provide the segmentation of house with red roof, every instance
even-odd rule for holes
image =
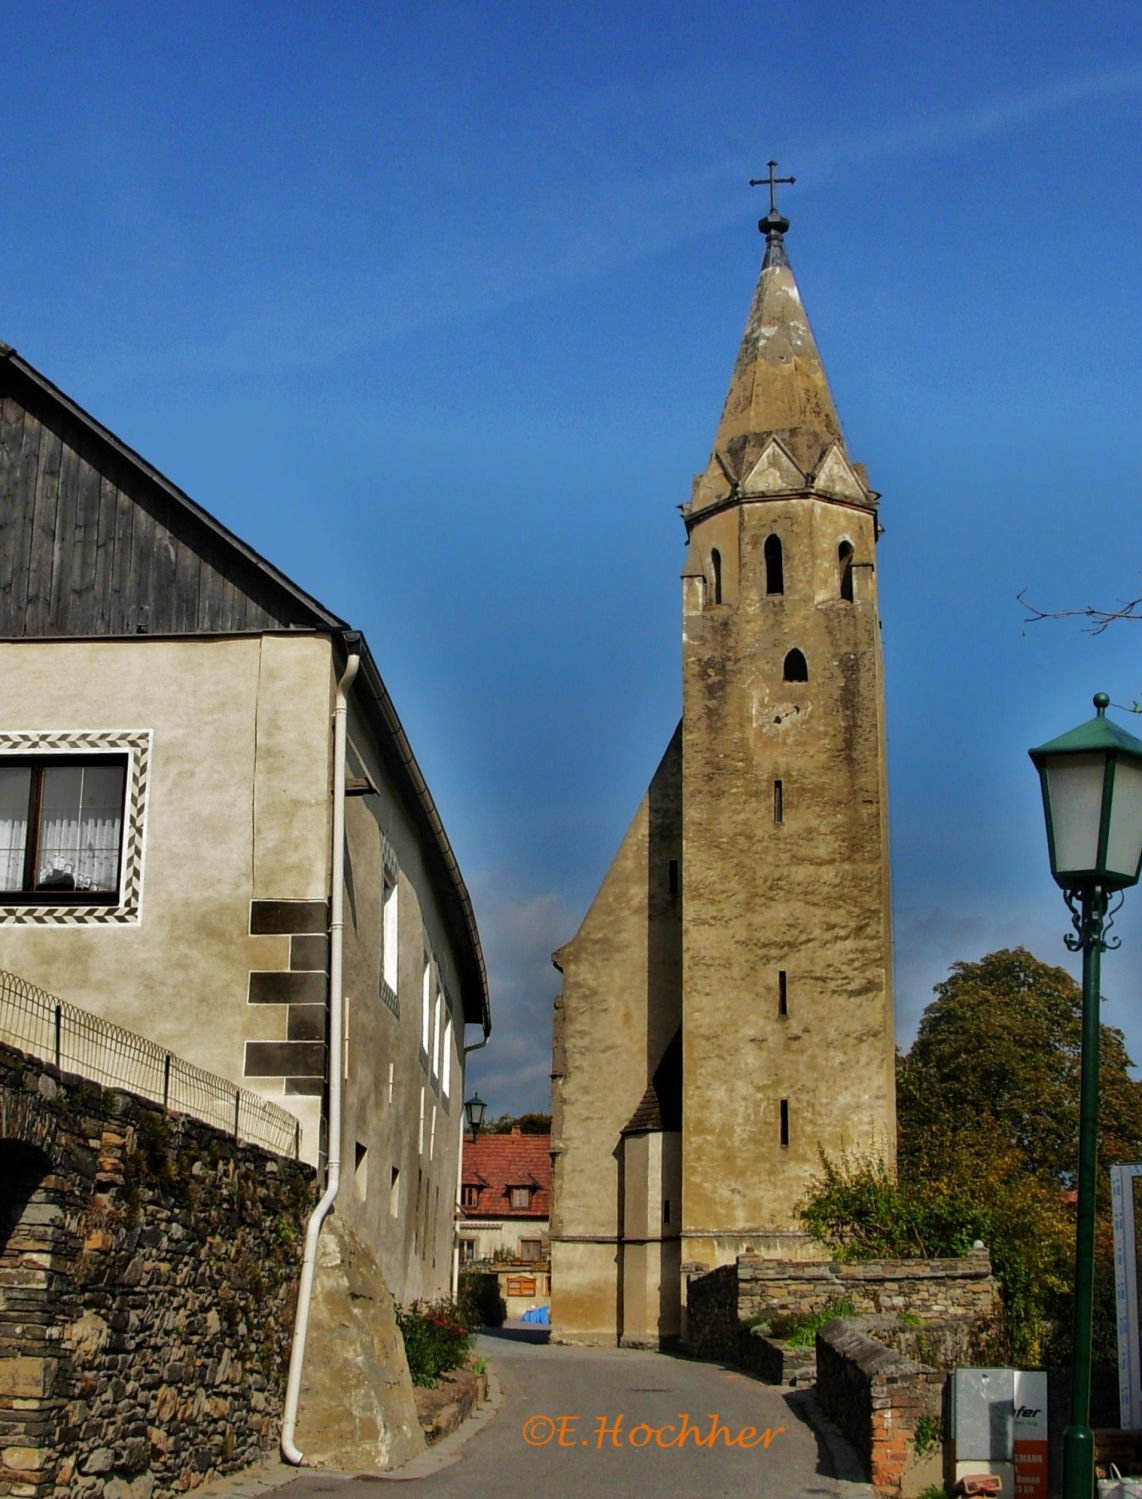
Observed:
[[[550,1135],[521,1134],[517,1125],[510,1134],[480,1134],[474,1139],[464,1136],[459,1227],[460,1263],[498,1259],[533,1263],[548,1257],[549,1209],[551,1175]]]

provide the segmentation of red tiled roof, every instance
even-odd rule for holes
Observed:
[[[530,1218],[549,1218],[551,1170],[549,1135],[527,1135],[514,1132],[510,1134],[480,1134],[474,1142],[466,1134],[463,1143],[462,1184],[480,1188],[477,1206],[462,1209],[463,1217]],[[530,1187],[529,1208],[511,1208],[511,1187]]]

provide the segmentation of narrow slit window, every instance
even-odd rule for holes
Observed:
[[[720,605],[723,601],[722,574],[722,561],[720,553],[717,549],[713,549],[710,555],[712,584],[711,589],[711,599],[713,604]]]
[[[854,548],[851,543],[843,540],[838,547],[839,592],[840,599],[850,603],[854,601],[853,571]]]
[[[783,679],[787,682],[807,682],[809,678],[806,659],[800,649],[794,648],[788,652],[785,658],[783,672]]]
[[[663,1224],[669,1224],[671,1220],[671,1208],[670,1199],[666,1198],[663,1202]]]
[[[668,871],[668,890],[671,895],[676,895],[679,890],[679,861],[675,859],[669,860]]]
[[[789,1144],[789,1103],[788,1099],[781,1099],[780,1104],[780,1145],[787,1148]]]
[[[783,552],[781,540],[777,535],[772,534],[766,538],[764,546],[764,555],[766,582],[766,594],[771,595],[780,595],[784,592],[783,569]]]
[[[775,824],[783,822],[783,783],[781,779],[775,779],[773,783],[773,816]]]
[[[788,996],[787,975],[786,971],[782,970],[778,974],[778,1016],[788,1016]]]

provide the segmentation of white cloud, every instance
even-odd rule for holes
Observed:
[[[479,873],[470,883],[488,970],[493,1027],[490,1045],[470,1057],[466,1092],[476,1087],[488,1105],[489,1115],[550,1110],[551,1023],[553,1000],[560,989],[560,977],[551,962],[551,952],[571,935],[576,922],[561,894],[551,891],[531,895],[521,892],[514,877],[503,869]]]

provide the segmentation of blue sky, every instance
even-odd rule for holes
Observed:
[[[547,955],[574,932],[679,716],[679,505],[707,457],[759,265],[761,196],[745,185],[773,157],[799,180],[781,199],[793,225],[787,243],[849,441],[883,496],[880,577],[888,696],[899,1034],[904,1043],[947,965],[1016,942],[1061,963],[1067,914],[1048,877],[1036,783],[1024,750],[1087,718],[1095,689],[1126,705],[1142,693],[1142,622],[1092,637],[1072,621],[1025,626],[1016,593],[1053,609],[1142,594],[1139,495],[1142,34],[1137,3],[720,4],[63,4],[11,7],[5,37],[1,337],[300,583],[367,633],[442,812],[474,896],[491,970],[497,1029],[471,1073],[494,1112],[545,1105],[554,974]],[[1142,1059],[1142,894],[1134,893],[1119,920],[1125,946],[1103,963],[1107,1013]]]

